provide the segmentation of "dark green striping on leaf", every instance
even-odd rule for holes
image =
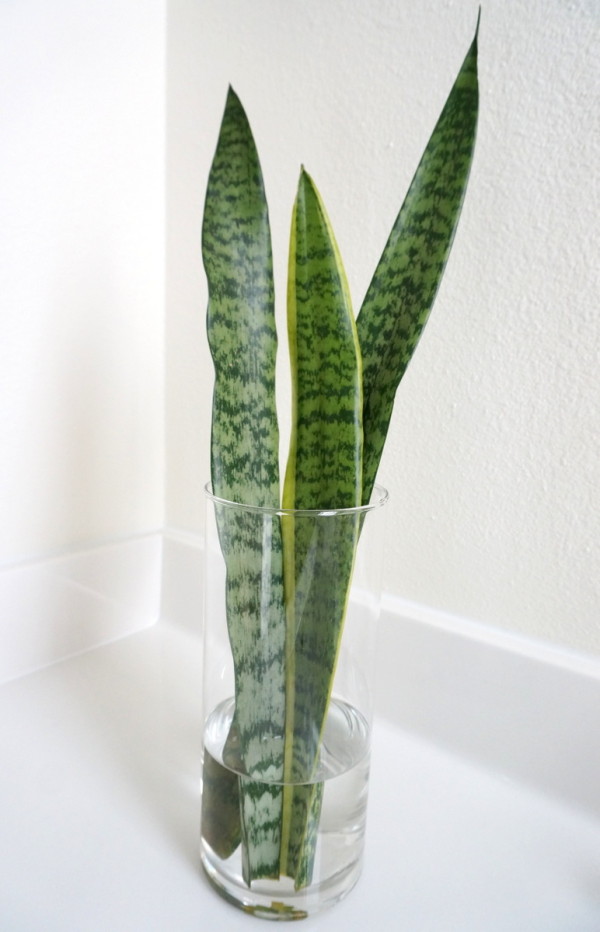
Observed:
[[[365,447],[364,451],[363,502],[369,501],[388,429],[396,390],[409,362],[431,310],[451,247],[463,202],[473,155],[478,111],[477,38],[476,34],[417,170],[364,300],[357,322],[363,361],[364,423]]]
[[[247,118],[235,93],[230,88],[208,184],[202,235],[203,258],[209,285],[208,336],[215,367],[211,448],[211,473],[214,494],[229,500],[271,507],[279,506],[278,433],[275,405],[275,373],[276,339],[270,229],[261,169]],[[283,736],[285,725],[285,679],[284,670],[285,622],[281,533],[279,519],[216,505],[217,524],[227,571],[226,588],[227,621],[235,674],[235,712],[231,731],[224,752],[225,761],[233,755],[250,778],[283,779]],[[213,775],[204,785],[210,796],[205,806],[228,814],[228,839],[242,838],[244,875],[247,883],[257,878],[278,876],[282,795],[280,786],[263,795],[262,784],[241,777],[237,784],[239,832],[234,829],[231,781],[224,769],[220,783]],[[270,553],[270,569],[266,573],[262,548]]]
[[[211,477],[215,494],[230,500],[277,507],[279,503],[278,448],[279,440],[275,402],[275,360],[277,344],[275,324],[271,241],[268,212],[259,160],[247,118],[236,94],[229,89],[217,148],[208,182],[202,234],[203,259],[209,286],[208,337],[215,368],[211,454]]]
[[[288,293],[288,328],[292,369],[293,405],[292,435],[283,499],[285,507],[311,509],[349,508],[360,504],[362,468],[362,401],[360,351],[344,270],[325,209],[310,177],[302,170],[292,224]],[[307,784],[312,780],[318,758],[321,735],[329,703],[357,537],[357,524],[353,516],[329,519],[306,517],[283,518],[288,645],[286,753],[285,779]],[[321,783],[284,788],[281,870],[294,878],[296,889],[305,886],[311,881],[323,788]]]
[[[326,508],[347,507],[359,504],[362,466],[362,400],[360,355],[346,278],[323,204],[310,177],[302,170],[294,213],[290,259],[290,279],[288,289],[288,329],[292,369],[293,413],[292,436],[284,492],[284,506],[298,508]]]

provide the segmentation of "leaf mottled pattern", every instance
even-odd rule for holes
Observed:
[[[208,184],[202,234],[202,251],[209,289],[207,331],[215,369],[211,445],[211,474],[213,493],[225,500],[275,508],[279,507],[278,432],[275,404],[275,373],[276,339],[270,226],[260,164],[247,117],[236,94],[230,88]],[[262,780],[281,781],[283,774],[283,736],[285,724],[285,688],[284,669],[285,623],[281,529],[278,517],[216,504],[216,519],[227,572],[226,587],[227,620],[235,674],[235,714],[224,756],[235,752],[239,766],[248,777],[241,777],[237,784],[239,831],[234,824],[237,810],[231,803],[231,781],[223,767],[221,782],[212,773],[207,785],[216,809],[228,815],[227,834],[234,844],[242,838],[245,882],[279,875],[280,832],[282,791],[276,784],[265,790]],[[265,572],[264,553],[271,557]]]
[[[423,155],[368,290],[357,320],[363,364],[364,412],[364,444],[363,502],[369,501],[387,434],[397,388],[405,372],[428,318],[448,259],[464,198],[474,150],[478,110],[477,38],[476,34]]]
[[[362,385],[360,352],[345,273],[325,208],[311,178],[302,170],[292,222],[288,290],[288,327],[292,373],[292,433],[283,498],[286,508],[309,509],[353,508],[361,503],[362,451]],[[297,888],[307,885],[311,880],[323,787],[313,779],[338,653],[358,531],[356,517],[283,517],[285,584],[288,621],[287,674],[286,780],[311,784],[285,788],[282,839],[282,871],[293,877]]]

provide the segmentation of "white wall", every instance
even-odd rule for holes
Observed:
[[[0,562],[12,562],[95,540],[146,531],[162,525],[164,504],[169,525],[197,531],[203,524],[202,484],[207,477],[212,369],[204,335],[206,293],[199,248],[204,191],[228,83],[232,81],[247,107],[261,153],[273,223],[281,332],[285,333],[283,298],[290,212],[301,160],[313,174],[329,207],[358,305],[433,124],[472,35],[478,6],[473,2],[386,0],[252,0],[169,0],[167,68],[164,0],[23,1],[0,4],[0,86],[2,121],[0,156]],[[392,493],[386,587],[417,602],[586,649],[600,650],[598,287],[598,119],[600,8],[594,0],[489,0],[484,4],[480,42],[482,117],[472,182],[455,247],[431,322],[400,391],[380,477]],[[165,135],[168,178],[166,346],[164,290],[164,175]],[[281,349],[282,412],[287,409],[286,359]],[[163,488],[165,385],[167,474]],[[169,94],[165,134],[165,72]]]
[[[29,558],[85,541],[148,530],[162,524],[163,486],[164,167],[164,97],[166,11],[162,0],[85,0],[24,0],[0,3],[0,105],[2,132],[0,151],[0,525],[0,562]]]
[[[386,584],[390,591],[423,604],[583,649],[600,650],[600,572],[598,314],[598,167],[600,156],[598,121],[600,7],[595,0],[485,0],[480,37],[481,122],[470,189],[451,261],[430,323],[400,391],[380,476],[391,492]],[[272,217],[281,327],[284,334],[285,269],[290,212],[301,160],[316,179],[332,217],[358,306],[404,193],[473,33],[479,3],[444,0],[304,0],[299,4],[276,0],[170,0],[169,9],[167,349],[167,522],[194,531],[203,524],[201,485],[207,477],[212,370],[204,336],[206,293],[199,247],[203,197],[228,83],[232,82],[247,108],[261,155]]]

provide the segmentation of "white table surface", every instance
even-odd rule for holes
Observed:
[[[268,922],[243,915],[212,892],[201,872],[197,855],[200,764],[200,652],[198,639],[182,629],[162,623],[4,685],[0,690],[0,929],[4,932],[196,932],[221,928],[230,932],[266,928]],[[410,932],[600,932],[600,823],[588,814],[485,770],[378,719],[374,742],[365,870],[359,884],[346,900],[319,916],[303,921],[306,930],[406,930]]]

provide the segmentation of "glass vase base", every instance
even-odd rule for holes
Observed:
[[[295,890],[293,881],[288,878],[253,882],[250,888],[241,880],[236,881],[230,869],[225,876],[220,869],[220,860],[206,843],[202,842],[200,854],[202,867],[213,889],[229,903],[246,913],[261,919],[277,921],[293,921],[311,917],[337,903],[350,893],[358,881],[362,867],[362,860],[346,866],[343,870],[320,883],[314,883],[301,890]]]

